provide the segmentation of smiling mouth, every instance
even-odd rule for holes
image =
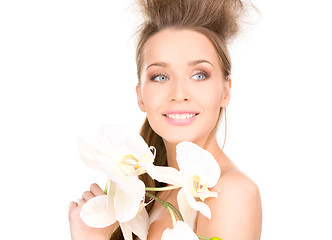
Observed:
[[[197,113],[184,113],[182,114],[162,114],[166,117],[172,119],[179,120],[183,120],[192,118],[196,116],[197,115],[199,114]]]

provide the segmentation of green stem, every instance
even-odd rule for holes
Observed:
[[[197,235],[198,238],[204,240],[212,240],[209,238]]]
[[[181,214],[171,203],[163,201],[163,200],[154,195],[150,193],[146,192],[145,195],[149,197],[154,199],[159,202],[164,206],[167,208],[169,208],[173,210],[176,214],[180,221],[184,221],[182,216]]]
[[[169,186],[167,187],[155,187],[157,188],[150,187],[146,187],[145,190],[148,191],[164,191],[176,189],[181,187],[177,186]]]
[[[168,203],[170,208],[176,213],[180,221],[184,221],[184,220],[181,214],[178,209],[173,206],[173,205],[168,202],[166,203]]]
[[[172,219],[173,227],[174,227],[176,223],[176,219],[174,213],[170,207],[168,205],[167,208],[169,211]]]
[[[204,240],[223,240],[220,238],[215,236],[211,238],[201,236],[197,235],[198,238]]]

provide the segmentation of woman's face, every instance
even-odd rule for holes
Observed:
[[[142,52],[143,56],[141,82],[137,89],[138,102],[141,110],[147,113],[147,117],[152,129],[166,141],[172,143],[178,143],[182,141],[190,141],[202,146],[205,144],[210,133],[217,123],[220,108],[228,105],[230,94],[230,80],[226,82],[221,69],[221,64],[214,46],[206,36],[200,33],[190,30],[182,30],[166,29],[150,37],[145,44]]]

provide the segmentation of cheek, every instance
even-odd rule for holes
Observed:
[[[206,111],[206,122],[207,120],[210,126],[212,129],[217,123],[217,121],[219,117],[220,110],[222,103],[222,90],[218,91],[215,90],[220,88],[215,87],[217,88],[211,89],[209,89],[208,94],[201,94],[201,103],[204,107]]]
[[[222,103],[223,90],[221,87],[217,86],[212,86],[207,89],[201,90],[200,95],[201,102],[207,107],[212,110],[214,109],[218,109],[221,107]]]
[[[147,114],[150,115],[157,110],[158,107],[163,100],[162,99],[162,94],[153,87],[151,86],[147,86],[142,89],[142,100],[146,109]]]
[[[210,104],[210,108],[208,109],[209,113],[207,117],[210,119],[208,120],[210,123],[212,127],[214,127],[218,120],[221,107],[220,109],[220,101],[214,101]]]
[[[160,127],[160,108],[165,100],[163,98],[162,94],[153,87],[150,86],[145,88],[142,92],[142,97],[144,104],[146,112],[146,116],[150,125],[154,132],[155,132],[159,135],[163,135],[163,131],[159,131],[163,128]]]

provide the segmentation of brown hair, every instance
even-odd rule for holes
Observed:
[[[138,83],[140,86],[141,78],[141,72],[143,60],[142,54],[144,45],[149,38],[155,34],[167,28],[192,30],[204,34],[213,44],[220,59],[220,66],[224,74],[226,82],[231,72],[231,60],[229,55],[228,44],[231,39],[235,36],[239,29],[239,19],[243,14],[245,7],[243,1],[239,0],[137,0],[140,6],[145,20],[141,27],[140,25],[138,42],[136,52],[136,56]],[[151,127],[147,119],[145,121],[141,129],[140,133],[149,146],[154,146],[157,150],[155,161],[155,165],[163,166],[167,166],[167,160],[166,151],[163,140]],[[162,183],[153,180],[146,174],[140,176],[147,186],[161,186]],[[118,228],[113,234],[111,239],[118,240],[123,239],[120,228]],[[211,132],[207,144],[215,134],[218,124],[215,127]],[[153,205],[150,203],[147,209],[149,213]],[[218,123],[222,112],[222,109],[220,109]]]

